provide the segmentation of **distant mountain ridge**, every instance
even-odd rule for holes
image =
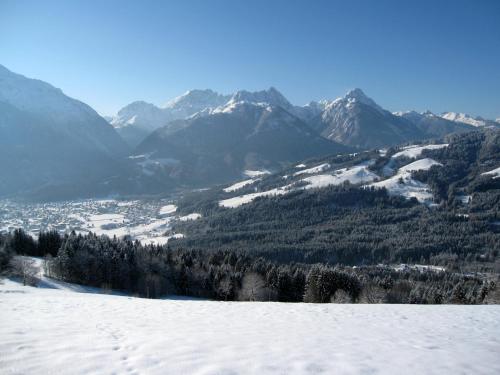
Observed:
[[[110,119],[105,119],[87,105],[66,95],[60,90],[47,83],[16,74],[0,65],[0,156],[7,178],[0,181],[0,196],[31,194],[59,199],[106,194],[155,194],[178,189],[209,186],[238,179],[248,170],[259,173],[280,170],[300,160],[332,154],[349,153],[444,136],[454,133],[500,126],[497,122],[460,114],[436,115],[430,112],[418,113],[414,111],[390,113],[358,89],[351,90],[342,98],[312,102],[303,106],[292,105],[275,87],[255,92],[242,90],[230,95],[223,95],[210,90],[192,90],[168,102],[162,107],[141,101],[131,103]],[[467,124],[472,120],[482,122],[485,126]]]
[[[215,108],[226,103],[231,97],[225,96],[208,89],[209,90],[191,90],[180,96],[168,102],[162,107],[158,107],[153,104],[142,101],[136,101],[124,107],[112,118],[110,122],[129,145],[135,147],[149,134],[156,129],[165,125],[169,122],[174,120],[185,119],[199,112],[209,109]]]
[[[498,126],[497,122],[450,112],[440,115],[435,115],[429,112],[416,116],[417,111],[391,113],[383,108],[358,88],[351,90],[343,97],[332,100],[313,101],[303,106],[292,105],[274,86],[268,89],[254,92],[242,90],[230,95],[223,95],[210,90],[192,90],[170,101],[163,107],[158,107],[152,104],[143,102],[134,102],[120,110],[111,122],[130,145],[135,146],[154,130],[174,120],[182,120],[192,117],[200,117],[223,112],[234,104],[241,102],[279,106],[302,120],[326,138],[350,146],[363,149],[393,145],[408,141],[446,135],[456,131],[473,130],[472,126]]]
[[[498,121],[488,120],[481,117],[474,117],[470,115],[462,113],[450,112],[445,112],[441,114],[441,117],[448,120],[465,124],[477,127],[498,127]]]
[[[429,137],[442,137],[448,134],[463,132],[474,130],[471,125],[460,122],[452,121],[428,111],[420,113],[415,111],[407,111],[405,112],[394,112],[395,115],[406,119],[416,125],[419,130]]]

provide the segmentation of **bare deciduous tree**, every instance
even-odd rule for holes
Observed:
[[[242,282],[242,286],[238,296],[240,301],[267,301],[269,298],[270,290],[266,285],[263,277],[256,273],[248,273],[243,277]]]
[[[38,281],[37,276],[39,274],[39,270],[36,266],[34,260],[23,256],[19,256],[12,259],[11,263],[11,267],[14,275],[22,277],[23,285],[27,285],[36,286]]]

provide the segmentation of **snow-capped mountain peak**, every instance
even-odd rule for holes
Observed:
[[[258,102],[259,103],[244,101],[235,101],[231,100],[224,105],[209,111],[207,114],[228,113],[232,113],[243,112],[251,107],[257,107],[264,108],[269,111],[271,108],[268,103]]]
[[[361,89],[357,88],[356,88],[347,92],[347,93],[343,99],[347,99],[349,103],[358,102],[362,103],[371,107],[378,109],[378,110],[382,110],[382,108],[377,104],[372,99],[365,95],[365,94]]]
[[[393,115],[401,117],[413,116],[416,117],[434,117],[436,116],[432,111],[428,110],[422,112],[418,112],[414,110],[409,110],[405,111],[396,111],[392,113]]]
[[[265,103],[272,106],[279,106],[285,109],[289,109],[293,107],[288,100],[274,87],[271,87],[267,90],[258,91],[254,92],[250,92],[245,90],[238,91],[234,93],[228,103],[239,102],[261,103]]]
[[[396,111],[392,112],[393,115],[401,117],[403,116],[414,112],[414,113],[418,113],[415,111],[412,110],[408,111]]]
[[[5,102],[21,110],[29,112],[36,115],[42,115],[50,117],[56,122],[66,123],[66,121],[73,122],[77,119],[84,121],[88,120],[88,116],[101,118],[91,107],[86,104],[65,95],[61,89],[57,88],[46,82],[37,79],[29,78],[13,72],[0,64],[0,101]]]
[[[159,108],[153,104],[143,101],[135,101],[124,107],[110,121],[111,125],[118,129],[132,125],[136,125],[145,129],[152,130],[159,126],[163,125],[170,120],[169,116],[166,114]]]
[[[459,122],[478,127],[481,127],[486,125],[486,121],[484,119],[476,117],[476,118],[467,114],[463,113],[450,112],[446,112],[441,114],[441,117],[448,120],[452,121]]]
[[[220,94],[210,89],[193,89],[195,90],[190,90],[183,94],[171,100],[164,105],[163,108],[167,109],[185,111],[191,110],[197,111],[210,107],[214,108],[223,104],[229,99],[229,96]]]
[[[432,111],[428,110],[425,111],[421,114],[427,117],[432,117],[436,116]]]
[[[343,107],[349,110],[353,108],[356,104],[360,103],[366,105],[375,109],[380,112],[385,112],[375,101],[370,98],[359,88],[355,88],[347,92],[344,97],[340,97],[333,100],[325,103],[325,112],[327,113],[333,110],[338,110],[338,108]]]

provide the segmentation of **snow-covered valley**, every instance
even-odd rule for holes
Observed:
[[[481,306],[365,305],[308,304],[298,303],[216,302],[175,297],[159,300],[93,293],[78,293],[72,290],[26,287],[9,280],[2,280],[0,287],[0,372],[7,374],[71,373],[78,374],[297,374],[319,373],[340,374],[498,374],[500,370],[498,355],[500,351],[500,306],[485,305]]]

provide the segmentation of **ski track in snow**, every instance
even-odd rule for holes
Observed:
[[[38,374],[45,373],[68,374],[313,374],[496,374],[500,373],[500,319],[500,306],[353,305],[219,302],[181,299],[157,300],[39,288],[25,287],[5,279],[0,288],[0,374]]]

